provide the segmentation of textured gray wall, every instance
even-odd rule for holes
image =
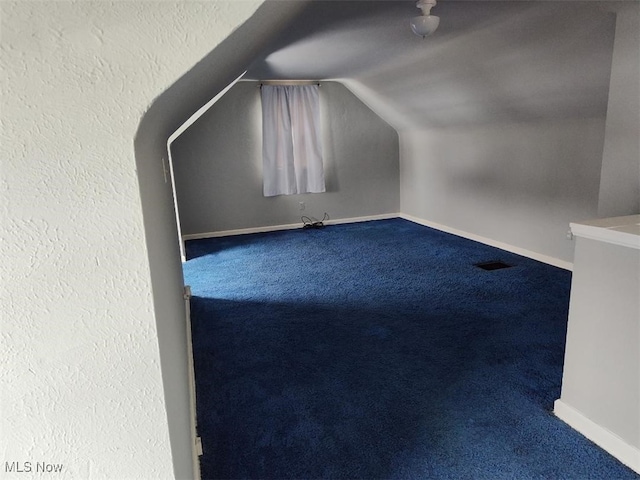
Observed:
[[[298,223],[302,214],[321,218],[326,211],[334,219],[394,213],[399,211],[399,148],[397,133],[338,82],[323,82],[320,90],[326,193],[270,197],[266,199],[262,193],[262,145],[260,91],[256,82],[239,82],[192,126],[172,143],[172,153],[182,234],[195,234]],[[307,205],[302,213],[298,205],[302,201]]]

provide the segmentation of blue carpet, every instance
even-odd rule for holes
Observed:
[[[201,459],[203,478],[394,479],[623,479],[639,477],[552,415],[553,402],[560,394],[571,273],[538,262],[398,219],[301,230],[192,241],[187,243],[186,283],[193,288],[192,313],[199,430],[205,451]],[[473,264],[495,260],[506,262],[513,267],[487,272]]]

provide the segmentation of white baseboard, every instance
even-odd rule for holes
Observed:
[[[194,476],[194,480],[201,480],[201,476],[199,456],[202,455],[202,447],[200,439],[198,436],[197,427],[196,392],[195,378],[194,357],[193,352],[190,303],[192,295],[190,286],[184,286],[183,297],[185,304],[186,334],[188,362],[188,377],[190,408],[190,428],[193,442],[192,447],[192,457]]]
[[[577,431],[596,444],[636,472],[640,474],[640,449],[630,445],[616,435],[605,428],[597,424],[576,410],[559,399],[554,402],[554,414],[560,419]]]
[[[195,234],[186,234],[182,236],[183,241],[195,240],[211,238],[258,233],[262,233],[274,231],[289,230],[300,228],[302,224],[288,224],[284,225],[268,226],[250,228],[230,230],[211,232],[206,232]]]
[[[452,228],[433,222],[421,219],[410,215],[398,213],[385,214],[339,219],[331,219],[325,222],[326,225],[333,225],[396,218],[401,218],[422,225],[462,237],[523,256],[554,266],[571,271],[573,270],[573,264],[562,260],[484,237]],[[298,229],[302,227],[301,223],[287,224],[210,232],[183,235],[183,241],[230,236],[277,231]]]
[[[288,224],[240,229],[201,233],[197,234],[187,234],[182,236],[183,241],[212,238],[257,233],[262,233],[276,231],[300,229],[303,225],[301,222],[294,224]],[[396,218],[400,217],[398,213],[385,214],[357,217],[353,217],[341,219],[331,219],[324,222],[327,225],[333,225],[387,219]]]
[[[573,270],[573,263],[545,255],[498,241],[460,230],[405,214],[399,214],[401,218],[438,230],[468,239],[490,246],[494,247],[547,264],[571,271]]]
[[[359,217],[354,217],[342,219],[329,220],[325,222],[328,225],[332,225],[352,223],[379,220],[383,220],[397,218],[401,215],[398,213],[392,213],[390,214],[383,214],[367,216]]]

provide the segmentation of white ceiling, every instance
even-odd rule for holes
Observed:
[[[535,121],[542,119],[605,116],[606,110],[615,18],[608,10],[608,2],[576,1],[465,1],[441,0],[431,12],[441,18],[439,29],[424,40],[410,31],[409,19],[420,13],[413,1],[311,1],[290,27],[284,30],[262,58],[258,58],[250,67],[245,78],[260,80],[271,79],[339,79],[396,128],[463,126],[483,122]]]

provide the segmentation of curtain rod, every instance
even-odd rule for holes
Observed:
[[[260,81],[258,87],[262,87],[264,85],[296,86],[309,85],[316,85],[321,86],[320,80],[263,80],[265,81]]]

